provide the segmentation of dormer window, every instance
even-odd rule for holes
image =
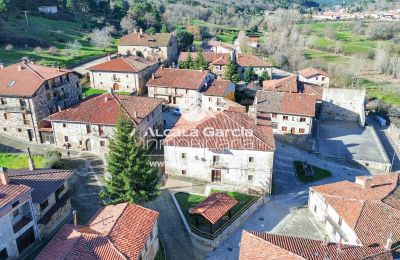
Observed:
[[[13,81],[8,81],[7,86],[8,87],[13,87],[15,85],[16,81],[12,80]]]

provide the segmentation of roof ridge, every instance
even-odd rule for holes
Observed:
[[[215,205],[216,203],[222,199],[222,196],[218,196],[218,198],[211,204],[205,207],[206,208],[202,211],[200,212],[203,213],[208,210],[211,206]],[[222,195],[224,194],[229,196],[230,197],[227,193],[219,192],[212,194],[209,196],[214,195],[219,195],[223,194]]]
[[[28,63],[24,63],[23,61],[23,65],[26,65],[27,69],[28,68],[38,76],[39,76],[44,82],[45,78],[32,68],[30,67]]]
[[[123,202],[126,204],[124,208],[119,215],[115,220],[113,225],[112,226],[109,230],[107,234],[108,235],[104,235],[108,238],[109,238],[109,234],[111,233],[115,226],[118,221],[124,213],[127,208],[129,204],[128,202]],[[117,203],[116,205],[118,205]]]
[[[114,95],[114,93],[110,93],[110,94],[120,107],[125,113],[133,122],[135,126],[137,126],[136,121],[135,123],[134,119],[127,111],[118,99],[117,96]]]
[[[138,71],[138,69],[131,64],[125,57],[121,57],[127,64],[135,70],[136,70],[137,73]]]

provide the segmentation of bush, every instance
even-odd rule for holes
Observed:
[[[46,154],[46,161],[49,168],[56,169],[61,169],[64,165],[61,159],[61,153],[57,151],[51,151]]]

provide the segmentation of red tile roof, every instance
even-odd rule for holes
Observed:
[[[172,68],[159,68],[155,74],[155,78],[148,81],[146,85],[149,86],[178,88],[184,89],[199,90],[206,78],[209,73],[207,70],[200,71],[198,70],[176,69]]]
[[[263,82],[263,89],[267,91],[287,92],[292,93],[296,93],[298,92],[297,85],[297,77],[296,75],[292,75],[284,78],[273,80],[267,80]]]
[[[120,115],[124,113],[128,114],[136,124],[138,124],[155,109],[165,101],[163,99],[155,98],[111,94],[106,94],[93,96],[83,100],[79,104],[49,116],[46,120],[51,121],[55,121],[76,122],[103,125],[115,125]]]
[[[100,210],[93,218],[87,226],[80,226],[64,225],[57,233],[36,259],[41,260],[53,259],[51,260],[72,259],[138,259],[153,228],[156,223],[159,213],[135,204],[122,203],[114,206],[107,206]]]
[[[231,209],[238,203],[235,199],[226,194],[227,193],[220,193],[214,193],[209,196],[195,207],[189,210],[189,214],[195,214],[200,215],[207,219],[210,223],[215,224],[219,220]]]
[[[275,143],[271,126],[256,125],[255,120],[244,113],[236,112],[224,111],[222,112],[216,112],[209,115],[197,122],[187,121],[184,116],[181,117],[164,141],[164,145],[170,146],[187,147],[201,147],[219,151],[226,149],[239,150],[253,150],[266,151],[270,152],[275,150]],[[195,135],[189,134],[194,132]]]
[[[257,112],[264,113],[275,113],[293,115],[305,116],[314,117],[315,115],[316,95],[311,95],[300,93],[292,93],[269,91],[257,91],[256,97],[257,107]]]
[[[168,33],[157,33],[152,35],[146,34],[142,34],[133,32],[129,34],[124,36],[120,38],[119,46],[138,46],[159,47],[167,47],[172,36],[172,34]]]
[[[212,82],[211,86],[206,89],[203,93],[204,95],[209,96],[216,96],[223,97],[225,93],[226,90],[230,84],[232,84],[233,83],[228,80],[217,79]]]
[[[244,67],[251,67],[249,66],[256,67],[273,67],[273,65],[256,56],[249,54],[237,54],[236,61],[239,66]]]
[[[388,260],[393,258],[390,253],[385,251],[384,248],[380,247],[355,246],[342,244],[339,251],[338,249],[339,245],[335,243],[329,243],[326,245],[321,241],[314,240],[260,232],[251,232],[243,231],[240,246],[240,253],[239,260],[262,260],[295,259],[309,259],[316,260],[337,259],[339,260],[360,259],[384,259]]]
[[[52,79],[73,72],[68,70],[42,66],[35,64],[27,62],[21,62],[9,66],[2,69],[0,69],[0,95],[9,96],[18,96],[29,97],[33,95],[42,85],[46,80]]]
[[[376,243],[384,247],[391,234],[395,245],[400,242],[400,230],[399,226],[400,220],[400,209],[395,207],[397,204],[386,204],[393,202],[393,195],[395,199],[399,188],[400,174],[385,174],[372,176],[372,184],[370,188],[361,186],[360,184],[345,181],[313,187],[309,189],[322,195],[328,203],[354,231],[364,246]],[[359,179],[365,178],[365,176],[360,176]]]
[[[298,71],[299,75],[300,75],[305,78],[309,78],[314,77],[320,75],[328,77],[330,76],[325,72],[317,68],[313,68],[312,67],[308,68],[302,69]]]
[[[141,57],[135,56],[129,56],[127,57],[119,57],[94,66],[88,68],[89,71],[98,71],[117,72],[136,73],[156,64],[156,63],[147,60]]]
[[[310,84],[305,83],[304,86],[304,88],[303,93],[311,95],[316,95],[316,99],[318,100],[322,100],[322,96],[324,87]]]
[[[6,185],[0,184],[0,209],[10,203],[12,203],[18,199],[19,197],[23,195],[31,192],[32,190],[31,188],[25,185],[15,184],[8,184]]]
[[[216,65],[224,65],[228,64],[228,60],[230,55],[229,53],[223,53],[207,52],[203,52],[203,55],[206,61],[209,63]],[[189,53],[194,60],[198,54],[195,52],[181,52],[178,60],[179,62],[186,61]]]

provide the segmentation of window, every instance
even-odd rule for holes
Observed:
[[[8,120],[9,118],[9,113],[4,113],[3,115],[5,120]]]
[[[219,170],[212,170],[211,179],[212,182],[221,182],[222,177],[221,175],[221,171]]]
[[[19,99],[20,106],[22,107],[26,107],[26,103],[24,99]]]
[[[70,141],[69,140],[68,136],[64,136],[64,141],[66,142]]]
[[[316,77],[316,80],[318,80],[318,77]]]
[[[0,101],[1,106],[2,105],[6,105],[7,103],[7,102],[5,98],[1,98]]]
[[[286,121],[288,121],[288,116],[283,116],[283,120]]]
[[[184,153],[182,153],[181,156],[182,159],[186,159],[186,154]]]
[[[254,157],[249,157],[249,163],[253,163],[254,161]]]
[[[105,146],[105,141],[100,141],[100,146],[103,147]]]
[[[287,131],[287,127],[286,126],[282,126],[282,131]]]
[[[66,128],[66,123],[64,123],[62,124],[63,128]]]
[[[22,132],[22,129],[20,128],[17,129],[18,132]]]
[[[273,118],[277,118],[277,114],[276,113],[272,113],[271,117]]]
[[[5,127],[3,127],[3,131],[6,132],[7,130],[7,128]]]
[[[47,198],[44,202],[40,203],[40,210],[42,211],[48,207],[48,203],[49,205]]]
[[[50,93],[46,93],[46,99],[49,100],[51,99],[51,94]]]
[[[304,134],[305,133],[305,129],[303,128],[299,128],[299,133]]]
[[[325,81],[325,77],[322,77],[321,80],[324,81]]]
[[[251,181],[253,180],[253,175],[248,175],[248,180]]]
[[[101,137],[104,133],[104,131],[103,126],[99,126],[99,134]]]
[[[0,251],[0,260],[4,260],[8,258],[8,253],[6,248],[5,248],[1,250]]]
[[[17,201],[12,204],[12,208],[14,208],[19,205],[20,201],[19,203],[19,200]]]
[[[91,129],[90,125],[86,125],[86,130],[87,134],[91,133]]]
[[[219,162],[220,160],[220,156],[216,155],[214,155],[213,158],[213,162],[214,164]]]
[[[18,216],[19,214],[19,208],[13,211],[13,216],[14,218]]]
[[[315,204],[314,209],[315,214],[317,211],[317,206]]]
[[[56,194],[56,199],[59,199],[59,195],[63,193],[65,189],[65,187],[63,183],[56,191],[55,196]]]
[[[35,242],[35,237],[33,229],[33,227],[31,227],[20,236],[16,239],[18,250],[20,254],[31,245]]]
[[[186,175],[186,170],[183,170],[181,171],[182,175]]]
[[[300,118],[300,122],[306,122],[306,118],[302,117]]]
[[[212,100],[212,98],[210,96],[209,99],[210,103]]]
[[[128,76],[130,75],[126,75],[126,78],[130,77]]]

